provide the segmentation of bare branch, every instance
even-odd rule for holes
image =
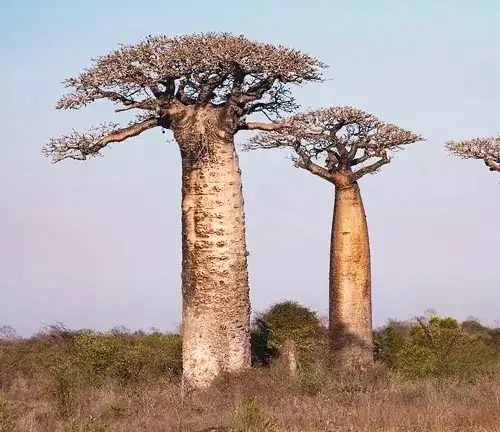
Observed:
[[[276,80],[272,87],[264,94],[263,98],[258,100],[247,103],[244,109],[244,114],[248,115],[257,112],[263,113],[270,121],[282,121],[282,114],[288,114],[295,113],[299,107],[288,86]]]
[[[184,78],[179,80],[177,92],[175,96],[177,100],[185,105],[193,105],[196,101],[192,90],[193,84],[188,80]]]
[[[54,163],[61,161],[68,158],[78,160],[85,160],[89,157],[98,155],[100,150],[111,143],[124,141],[128,138],[136,136],[147,130],[160,125],[160,119],[156,118],[152,118],[123,128],[118,128],[118,125],[112,123],[106,124],[104,123],[96,127],[91,128],[83,133],[79,133],[74,131],[70,134],[58,138],[54,138],[49,141],[42,151],[44,155],[51,158]]]
[[[487,166],[489,167],[490,171],[496,171],[500,172],[500,158],[495,160],[491,159],[487,159],[484,161]]]
[[[226,77],[223,75],[213,75],[200,85],[200,90],[198,94],[197,101],[201,106],[206,106],[214,97],[215,90],[223,83]]]
[[[252,122],[244,122],[239,126],[238,130],[251,130],[272,131],[276,131],[290,127],[291,127],[287,122],[279,123],[274,123]]]
[[[154,101],[150,100],[145,100],[147,101],[139,102],[133,102],[129,104],[128,104],[123,108],[119,108],[115,109],[115,112],[121,112],[130,110],[135,109],[147,110],[151,111],[159,109],[159,107]]]
[[[305,169],[311,173],[320,177],[334,184],[335,178],[335,174],[324,168],[312,162],[310,155],[307,152],[300,144],[301,143],[296,143],[295,150],[299,157],[295,159],[295,165],[300,168]]]
[[[500,136],[495,137],[477,138],[471,140],[451,141],[446,142],[445,145],[449,152],[464,159],[468,159],[471,158],[483,160],[485,165],[489,167],[490,171],[495,171],[500,172]]]
[[[239,98],[238,103],[246,104],[250,102],[262,99],[266,92],[272,88],[276,78],[267,77],[267,78],[260,80],[253,84],[248,87]]]
[[[320,177],[332,183],[335,183],[335,176],[330,172],[326,169],[314,163],[310,159],[306,164],[302,160],[298,160],[294,163],[297,167],[305,169],[311,173]]]
[[[353,173],[353,179],[357,181],[358,180],[362,177],[367,174],[374,173],[379,170],[382,166],[390,162],[390,158],[388,156],[386,152],[385,152],[379,160],[378,160],[372,164],[359,169]]]
[[[368,153],[365,151],[362,155],[361,157],[352,159],[351,164],[351,166],[355,166],[363,163],[370,159],[372,156]]]

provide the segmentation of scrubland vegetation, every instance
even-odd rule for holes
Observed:
[[[454,319],[430,315],[407,322],[390,321],[374,333],[376,363],[373,368],[342,376],[326,356],[326,327],[315,313],[295,303],[283,302],[256,316],[252,332],[252,369],[238,375],[219,377],[210,390],[182,395],[181,389],[182,361],[181,335],[116,329],[103,333],[69,330],[60,325],[55,325],[28,339],[19,339],[9,327],[3,327],[0,348],[0,431],[54,431],[89,432],[120,431],[260,431],[500,431],[500,328],[489,328],[472,319],[461,323]],[[296,347],[297,373],[292,374],[280,355],[286,341]]]

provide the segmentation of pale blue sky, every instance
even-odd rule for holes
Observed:
[[[104,120],[115,119],[111,106],[103,104],[76,112],[58,112],[53,107],[63,91],[60,81],[88,66],[90,58],[107,52],[119,43],[132,43],[151,33],[172,35],[213,30],[242,33],[253,39],[291,46],[308,52],[331,66],[327,74],[335,80],[322,85],[310,85],[295,92],[304,108],[334,105],[352,105],[428,137],[428,141],[411,146],[379,174],[361,180],[371,237],[373,277],[374,323],[379,326],[389,317],[408,318],[430,308],[463,319],[472,314],[491,324],[500,319],[499,233],[500,175],[489,172],[481,162],[459,160],[444,153],[443,140],[500,133],[500,26],[500,1],[399,1],[259,1],[241,3],[232,1],[56,1],[2,0],[0,4],[1,95],[0,162],[0,324],[11,324],[24,335],[58,319],[70,327],[106,329],[120,324],[132,328],[172,329],[180,321],[180,161],[177,147],[157,130],[105,150],[103,158],[52,165],[39,152],[46,139]],[[252,302],[256,311],[284,298],[295,300],[327,313],[328,254],[334,189],[329,184],[293,167],[285,152],[240,153],[246,202]]]

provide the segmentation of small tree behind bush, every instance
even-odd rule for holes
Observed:
[[[254,321],[252,331],[252,363],[266,366],[279,357],[280,350],[286,342],[293,342],[297,350],[300,364],[310,363],[319,357],[326,342],[326,329],[321,323],[315,312],[295,302],[285,301],[276,304],[267,310],[257,315]]]

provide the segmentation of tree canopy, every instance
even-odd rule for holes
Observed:
[[[114,122],[102,123],[81,133],[75,131],[59,138],[50,139],[42,151],[55,162],[68,158],[83,160],[95,155],[109,143],[122,141],[154,127],[170,128],[185,115],[188,109],[207,106],[223,110],[227,117],[234,119],[233,132],[243,129],[266,129],[265,123],[246,123],[246,115],[261,112],[272,121],[280,119],[283,113],[291,113],[298,107],[287,84],[301,84],[307,81],[321,81],[321,69],[327,66],[316,59],[299,51],[280,46],[251,41],[244,37],[225,33],[206,33],[171,37],[161,35],[148,37],[134,45],[122,45],[108,54],[92,59],[92,65],[77,76],[63,81],[69,92],[62,97],[56,105],[56,109],[79,109],[99,100],[108,100],[116,105],[115,113],[134,109],[137,113],[136,118],[124,127]]]
[[[264,131],[251,138],[246,147],[247,151],[262,148],[293,148],[297,155],[294,159],[296,166],[307,170],[333,183],[338,182],[345,173],[349,173],[351,181],[356,181],[364,175],[375,172],[382,166],[391,160],[388,152],[400,149],[405,145],[423,140],[422,136],[389,123],[383,122],[373,115],[349,106],[341,106],[314,110],[288,118],[288,128],[274,131]]]
[[[476,139],[453,141],[449,141],[445,143],[446,148],[453,154],[464,159],[469,159],[471,158],[483,160],[485,165],[489,167],[490,171],[495,171],[500,172],[500,136],[495,137],[475,138]]]

